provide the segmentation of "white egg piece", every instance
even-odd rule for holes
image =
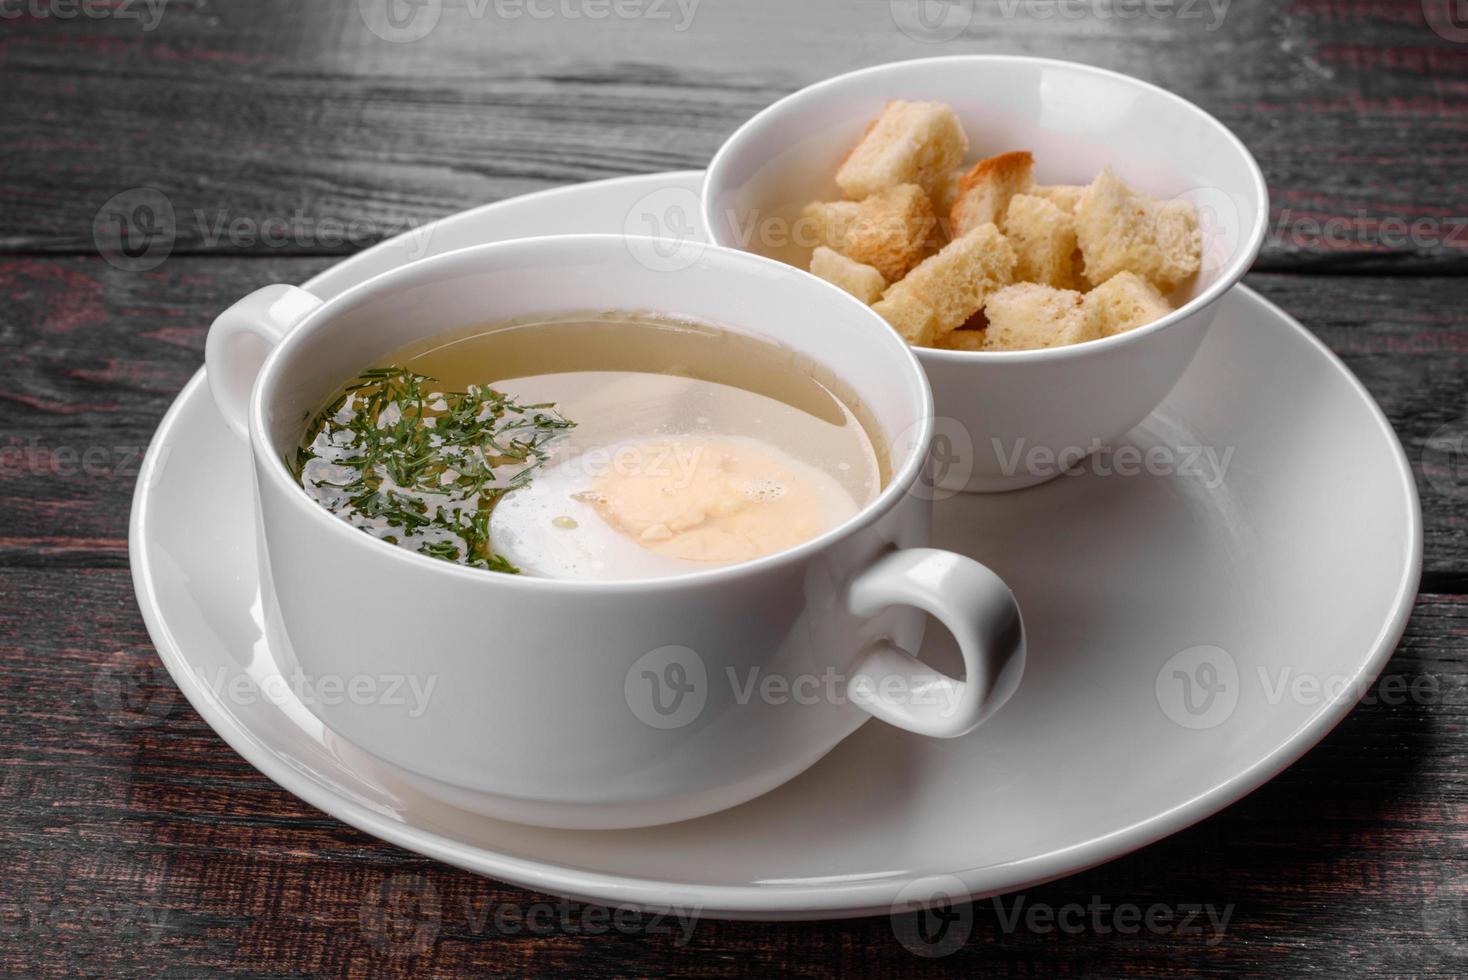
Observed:
[[[604,580],[660,578],[714,568],[782,551],[829,530],[855,514],[859,508],[851,494],[834,478],[761,440],[744,437],[674,436],[633,440],[554,461],[537,471],[527,485],[502,498],[491,517],[490,535],[495,551],[529,574],[543,577]]]

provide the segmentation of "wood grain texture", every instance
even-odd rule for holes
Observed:
[[[0,792],[7,818],[0,845],[7,873],[0,889],[0,974],[11,976],[123,975],[230,976],[376,975],[435,976],[772,975],[885,977],[919,972],[936,976],[1180,976],[1227,970],[1266,976],[1459,976],[1468,968],[1462,937],[1468,881],[1468,674],[1461,653],[1468,626],[1468,596],[1422,596],[1399,650],[1363,705],[1306,758],[1253,796],[1192,829],[1102,868],[972,908],[972,933],[962,947],[940,959],[919,959],[898,943],[891,920],[779,925],[606,918],[587,907],[497,884],[382,844],[320,814],[270,783],[220,743],[163,674],[132,606],[129,576],[124,569],[0,569],[0,651],[9,679],[0,738]],[[1132,936],[1113,931],[1117,906],[1174,909],[1176,919]],[[1066,913],[1064,930],[1030,912],[1079,905],[1087,911]],[[1216,914],[1183,924],[1195,904]]]
[[[1446,19],[1450,0],[1295,0],[1286,4],[1182,3],[1170,14],[1117,18],[1102,3],[952,0],[962,31],[941,42],[915,23],[907,0],[686,0],[593,20],[596,0],[527,0],[544,18],[510,0],[444,0],[438,27],[418,42],[396,44],[372,33],[357,2],[171,0],[154,27],[145,0],[107,0],[91,10],[30,0],[0,5],[0,292],[0,661],[9,683],[0,700],[0,976],[835,976],[1468,976],[1468,476],[1431,447],[1468,436],[1468,98],[1468,35]],[[1270,179],[1274,231],[1249,283],[1307,324],[1362,379],[1396,428],[1419,479],[1425,526],[1425,581],[1404,641],[1368,700],[1301,762],[1228,811],[1132,856],[1029,892],[966,908],[973,933],[955,954],[927,960],[904,949],[890,920],[778,925],[633,920],[464,874],[361,835],[276,788],[213,735],[164,675],[137,613],[126,563],[126,521],[138,459],[172,398],[201,362],[206,324],[236,297],[271,281],[299,282],[379,238],[465,207],[571,181],[700,165],[749,113],[815,79],[884,60],[966,52],[1015,52],[1083,60],[1148,78],[1201,104],[1239,132]],[[174,214],[169,254],[141,272],[99,258],[93,220],[118,193],[159,195]],[[1174,913],[1156,930],[1117,932],[1117,906]],[[1221,932],[1204,916],[1181,926],[1192,904],[1229,915]],[[1066,914],[1080,929],[1046,927],[1045,912]]]
[[[201,364],[205,331],[215,315],[236,298],[270,282],[303,282],[330,264],[331,259],[284,256],[225,261],[205,256],[176,256],[143,275],[121,271],[98,257],[0,256],[0,284],[13,298],[0,317],[4,358],[18,369],[0,399],[0,564],[124,564],[126,521],[136,467],[154,430],[173,397]],[[1468,572],[1468,489],[1461,478],[1430,480],[1422,476],[1425,445],[1436,433],[1468,431],[1468,310],[1463,307],[1464,280],[1452,277],[1324,276],[1255,273],[1246,281],[1303,322],[1341,356],[1381,404],[1417,470],[1426,527],[1426,570],[1442,576]]]
[[[596,20],[554,13],[585,10],[585,0],[432,0],[437,28],[413,43],[392,43],[372,33],[357,3],[321,4],[274,0],[229,3],[173,0],[150,32],[146,18],[22,18],[6,23],[0,53],[8,94],[23,110],[0,116],[0,243],[18,251],[91,251],[93,219],[113,195],[140,187],[158,187],[171,202],[180,251],[267,253],[255,230],[266,222],[290,222],[289,248],[300,253],[347,253],[395,230],[470,206],[565,182],[702,165],[737,124],[776,98],[830,74],[890,60],[957,53],[1023,53],[1081,60],[1147,78],[1194,100],[1244,135],[1267,174],[1273,195],[1272,234],[1261,269],[1464,271],[1468,266],[1468,47],[1432,31],[1421,1],[1250,3],[1178,0],[1173,15],[1105,16],[1110,0],[955,0],[963,31],[944,41],[915,26],[915,1],[623,0],[644,15]]]

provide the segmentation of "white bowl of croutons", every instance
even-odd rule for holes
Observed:
[[[834,283],[880,312],[914,347],[934,389],[942,451],[934,453],[936,483],[948,489],[999,492],[1042,483],[1123,436],[1159,406],[1197,353],[1223,294],[1240,280],[1262,245],[1268,214],[1267,189],[1259,166],[1236,136],[1199,107],[1146,82],[1086,65],[1026,57],[960,56],[893,63],[842,75],[794,93],[762,111],[733,134],[710,163],[703,195],[704,220],[714,243],[777,257]]]

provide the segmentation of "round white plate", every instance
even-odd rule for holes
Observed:
[[[1346,714],[1391,654],[1411,607],[1421,564],[1420,516],[1411,472],[1391,428],[1357,380],[1296,322],[1246,288],[1232,292],[1200,355],[1175,392],[1117,451],[1041,487],[1009,494],[952,497],[936,503],[935,544],[973,555],[1004,575],[1024,608],[1031,639],[1027,672],[1017,696],[992,721],[958,741],[925,740],[872,721],[808,773],[767,796],[722,814],[671,826],[616,832],[553,831],[491,821],[428,799],[321,727],[282,683],[261,633],[247,455],[216,414],[200,371],[178,397],[153,441],[135,496],[129,544],[139,603],[161,658],[191,703],[232,747],[282,787],[331,815],[382,839],[457,866],[536,889],[611,904],[683,908],[719,918],[822,918],[884,913],[948,892],[978,897],[1017,889],[1093,866],[1177,831],[1242,797],[1300,757]],[[416,232],[420,242],[387,243],[342,263],[305,286],[326,296],[408,258],[497,239],[558,232],[647,232],[650,222],[694,222],[701,174],[689,172],[612,180],[541,193],[467,212]],[[952,656],[935,628],[930,659]]]

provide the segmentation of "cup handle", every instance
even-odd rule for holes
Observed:
[[[915,548],[890,552],[858,575],[849,589],[848,604],[854,615],[869,617],[892,605],[911,605],[932,614],[957,638],[967,676],[961,681],[941,673],[886,640],[880,640],[858,658],[847,691],[853,703],[894,726],[925,735],[950,739],[968,733],[1007,701],[1018,685],[1025,659],[1025,635],[1020,610],[1010,590],[994,572],[970,558],[937,549]]]
[[[265,358],[293,327],[322,304],[323,300],[304,290],[284,283],[264,287],[239,300],[215,319],[206,338],[206,373],[214,401],[228,425],[243,438],[248,438],[247,419],[251,391]]]

